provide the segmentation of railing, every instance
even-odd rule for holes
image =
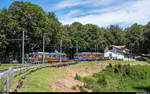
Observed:
[[[32,68],[40,66],[38,65],[25,65],[23,66],[17,66],[13,67],[15,66],[9,68],[9,69],[1,73],[0,74],[1,86],[1,90],[2,94],[4,92],[10,92],[10,90],[12,83],[13,78],[17,76],[22,73],[23,70]],[[15,76],[14,73],[17,72],[17,73]]]
[[[29,69],[31,69],[36,67],[40,67],[53,66],[57,66],[55,67],[59,66],[58,67],[61,65],[65,64],[69,65],[66,63],[60,63],[62,64],[56,63],[52,63],[54,64],[30,64],[19,66],[15,66],[11,67],[7,70],[1,73],[0,74],[1,88],[1,89],[0,94],[1,94],[2,91],[2,93],[5,92],[10,92],[10,91],[12,84],[13,78],[18,76],[19,74],[24,73],[26,72],[22,70]],[[76,62],[69,62],[72,63],[78,63]],[[16,71],[17,74],[15,74]]]

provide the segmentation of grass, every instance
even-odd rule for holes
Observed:
[[[57,78],[62,76],[62,73],[58,72],[56,68],[43,68],[45,69],[38,70],[38,71],[33,73],[28,76],[24,82],[23,86],[20,91],[25,92],[53,92],[51,84],[53,80]]]
[[[12,83],[11,90],[12,92],[15,88],[17,84],[18,80],[19,78],[20,80],[20,77],[24,75],[27,71],[28,69],[21,71],[21,73],[18,73],[18,76],[14,77]],[[17,75],[17,71],[16,73],[15,71],[14,76]],[[6,79],[6,75],[4,78],[5,82],[7,78]],[[1,85],[1,81],[0,79],[0,83]],[[1,90],[1,86],[0,84],[0,88]]]
[[[124,65],[117,65],[113,67],[111,65],[109,66],[101,72],[99,72],[92,75],[94,76],[88,76],[82,77],[82,78],[77,75],[75,76],[78,76],[79,80],[84,82],[85,83],[83,87],[92,90],[94,92],[149,92],[150,90],[150,66],[142,66],[138,65],[134,66]]]
[[[142,61],[124,61],[112,60],[107,60],[105,61],[101,61],[99,62],[103,63],[116,64],[120,64],[124,63],[125,64],[136,63],[140,63]]]
[[[28,77],[24,80],[23,84],[24,83],[22,88],[18,91],[25,92],[55,92],[52,87],[52,83],[54,80],[63,78],[65,78],[63,77],[68,75],[68,73],[64,71],[68,70],[71,71],[71,70],[76,72],[76,71],[80,72],[85,71],[89,71],[90,73],[92,70],[94,74],[96,69],[98,73],[99,70],[99,67],[103,65],[116,64],[122,64],[137,63],[137,62],[140,63],[140,61],[116,61],[108,60],[106,61],[96,61],[80,62],[79,64],[68,66],[70,67],[56,68],[44,68],[35,72],[34,72],[27,76]],[[18,81],[22,75],[23,75],[25,74],[21,74],[20,76],[14,78],[13,81],[11,89],[12,91],[14,90],[16,86]],[[113,83],[117,82],[117,79],[113,79],[115,80],[112,80]],[[80,88],[80,90],[84,91],[83,88]],[[85,68],[89,68],[87,69],[85,70]],[[80,70],[83,69],[84,69],[84,70]],[[127,85],[129,84],[124,84]],[[55,65],[54,63],[53,65]]]
[[[20,72],[15,72],[13,75],[14,77],[12,81],[12,85],[10,91],[12,91],[13,92],[17,85],[18,81],[20,78],[21,77],[25,74],[31,70],[33,70],[37,68],[33,68],[31,69],[27,69],[23,70]],[[0,90],[1,88],[1,79],[0,81]],[[7,78],[6,79],[6,75],[4,78],[5,82]]]
[[[107,65],[112,64],[113,65],[120,64],[124,65],[131,64],[135,64],[139,63],[139,64],[144,62],[145,61],[124,61],[110,60],[107,60],[103,61],[87,61],[79,62],[81,63],[77,65],[80,67],[87,66],[88,68],[88,66],[92,67],[93,65],[93,67],[96,66],[94,67],[101,65]],[[146,63],[147,62],[145,62],[145,63]]]
[[[39,67],[33,68],[32,69],[26,69],[21,71],[21,72],[16,72],[14,73],[14,77],[12,82],[11,91],[14,91],[15,88],[17,84],[19,79],[20,79],[21,76],[22,76],[31,70],[33,70]],[[0,67],[0,69],[9,69],[9,66],[12,66],[12,65],[21,65],[21,64],[3,64],[3,65],[7,65],[8,67]],[[5,77],[4,79],[6,80],[7,79],[6,76]],[[51,65],[57,65],[57,64],[51,64]],[[1,84],[1,80],[0,80],[0,84]],[[1,85],[0,85],[0,89],[1,89]],[[16,75],[18,75],[16,76]],[[39,66],[40,67],[40,66]]]
[[[5,69],[9,69],[9,67],[0,67],[1,70]]]
[[[22,65],[20,64],[0,64],[1,65],[13,66]]]
[[[147,59],[146,62],[150,63],[150,59]]]

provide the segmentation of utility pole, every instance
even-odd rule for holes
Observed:
[[[78,53],[78,47],[79,49],[78,45],[78,42],[76,42],[76,53]]]
[[[62,62],[61,58],[62,50],[62,39],[60,42],[60,64]]]
[[[15,41],[18,40],[18,41],[22,41],[22,64],[24,64],[24,40],[29,40],[29,39],[24,39],[24,31],[22,31],[22,39],[2,39],[2,40],[7,40],[7,41]],[[0,40],[1,40],[1,39]]]
[[[47,33],[44,33],[43,38],[43,64],[44,62],[45,54],[44,56],[45,48],[45,34]]]
[[[44,32],[43,39],[43,52],[45,52],[45,34]]]
[[[22,33],[22,64],[24,64],[24,30]]]
[[[79,58],[79,55],[78,50],[79,52],[78,42],[76,42],[76,52],[78,57],[77,58]],[[79,59],[77,59],[77,60],[78,60]]]
[[[99,55],[98,54],[98,45],[96,45],[96,55],[97,53],[96,61]]]
[[[95,45],[95,55],[96,59],[95,60],[97,59],[97,55],[96,50],[97,46],[96,48],[97,45]]]

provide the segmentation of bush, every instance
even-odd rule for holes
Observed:
[[[108,78],[106,74],[101,74],[103,75],[99,76],[97,83],[102,87],[108,86],[107,85],[107,78]]]
[[[147,59],[146,62],[150,63],[150,59]]]
[[[82,92],[89,92],[82,87],[82,86],[79,87],[81,93]]]
[[[88,89],[90,89],[95,92],[103,91],[108,90],[115,91],[116,89],[118,92],[120,90],[125,90],[129,88],[125,85],[131,85],[133,84],[130,82],[137,83],[139,81],[143,81],[148,79],[150,76],[147,70],[148,69],[145,69],[140,66],[130,66],[129,64],[127,65],[116,65],[112,66],[111,63],[108,67],[100,72],[92,74],[94,75],[90,77],[88,76],[81,78],[77,73],[76,75],[76,79],[82,80],[84,83],[84,87]],[[81,92],[83,90],[84,92],[83,88],[80,88]],[[118,91],[118,87],[119,89]],[[127,84],[126,83],[127,81]]]
[[[81,82],[82,78],[82,77],[76,73],[75,80],[80,80]]]
[[[72,86],[72,89],[75,90],[76,90],[76,86]]]
[[[80,92],[89,92],[82,87],[83,86],[76,85],[76,88],[79,88]]]
[[[83,81],[85,84],[86,82],[85,87],[86,88],[90,89],[94,87],[94,85],[98,84],[97,83],[97,79],[93,77],[85,77],[84,76]]]

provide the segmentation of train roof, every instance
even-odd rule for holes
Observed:
[[[64,53],[55,53],[43,52],[31,52],[33,53],[29,53],[29,55],[37,54],[41,54],[50,55],[67,55]]]
[[[36,54],[50,54],[47,52],[33,52],[29,53],[29,55]]]
[[[75,55],[85,55],[85,54],[87,55],[96,54],[94,55],[99,54],[97,55],[102,54],[104,53],[96,52],[77,52],[79,53],[75,53]]]

